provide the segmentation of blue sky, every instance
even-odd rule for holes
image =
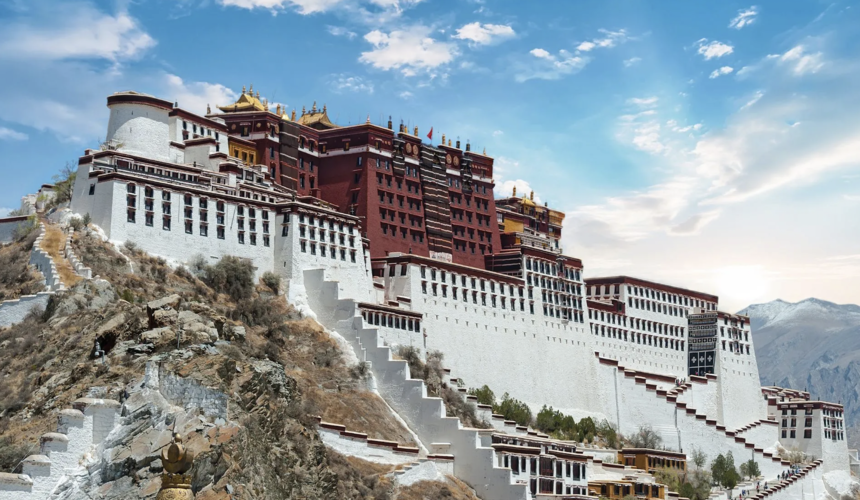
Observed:
[[[288,109],[327,104],[330,117],[341,124],[392,119],[427,130],[466,142],[496,158],[497,192],[535,190],[537,198],[567,212],[564,241],[567,253],[584,259],[588,275],[630,274],[718,293],[729,310],[777,297],[796,301],[812,295],[839,302],[860,302],[860,218],[860,91],[860,8],[843,1],[565,1],[561,2],[400,0],[142,0],[135,2],[0,0],[0,168],[6,174],[0,192],[0,207],[12,208],[66,163],[103,140],[107,122],[106,95],[128,88],[173,100],[194,111],[230,102],[245,84]]]

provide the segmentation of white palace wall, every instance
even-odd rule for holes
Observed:
[[[463,301],[460,295],[456,301],[451,297],[433,296],[429,286],[426,294],[422,292],[420,266],[410,264],[404,276],[399,263],[393,277],[386,274],[385,285],[390,300],[393,295],[411,298],[411,309],[424,314],[423,325],[427,350],[438,350],[444,353],[445,365],[449,367],[471,387],[479,387],[486,384],[500,396],[505,392],[526,403],[536,412],[545,404],[578,418],[588,416],[607,418],[604,392],[608,389],[598,383],[593,361],[593,342],[586,323],[568,322],[543,316],[539,293],[535,295],[535,312],[495,308],[488,301],[486,306]]]
[[[165,161],[169,160],[170,137],[168,120],[169,116],[169,110],[151,105],[134,103],[115,103],[110,106],[110,115],[108,124],[107,141],[119,150],[133,154]]]
[[[720,387],[720,400],[722,408],[722,418],[727,428],[738,428],[767,417],[767,405],[761,389],[756,359],[753,351],[749,354],[735,354],[726,350],[721,350],[719,339],[717,345],[717,364],[715,368],[717,373]]]

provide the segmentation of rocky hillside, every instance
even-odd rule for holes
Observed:
[[[809,390],[815,398],[837,402],[845,405],[849,446],[856,447],[860,442],[860,305],[840,305],[813,298],[796,303],[791,303],[780,300],[749,306],[740,313],[750,315],[762,385],[776,385]]]
[[[234,258],[193,270],[176,269],[129,246],[117,249],[86,231],[76,235],[75,250],[97,279],[83,281],[53,298],[46,311],[36,311],[23,322],[0,332],[0,471],[11,472],[25,456],[38,452],[40,434],[54,431],[58,412],[80,397],[110,398],[125,402],[120,425],[109,437],[103,457],[91,457],[79,473],[62,484],[60,499],[153,499],[160,485],[160,450],[174,430],[186,436],[187,447],[196,453],[193,486],[198,499],[373,498],[380,499],[475,498],[469,489],[454,479],[421,483],[399,488],[390,478],[391,468],[340,455],[324,447],[316,431],[316,416],[367,433],[370,437],[412,444],[411,434],[367,386],[363,367],[350,362],[339,342],[311,320],[300,318],[277,292],[277,280],[253,283],[251,264]]]

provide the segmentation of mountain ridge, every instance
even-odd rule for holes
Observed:
[[[750,317],[761,383],[808,390],[814,399],[830,400],[844,404],[849,446],[860,444],[860,357],[860,306],[853,304],[840,304],[813,297],[793,303],[780,299],[760,304],[753,304],[738,312]]]

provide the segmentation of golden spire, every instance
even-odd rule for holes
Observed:
[[[316,101],[314,101],[313,104],[311,112],[314,113],[316,113]]]
[[[258,100],[260,99],[260,95],[258,90],[256,93],[256,96],[255,96]]]
[[[370,119],[369,114],[367,115],[366,124],[370,124],[371,123]]]
[[[161,483],[161,488],[157,495],[156,500],[194,500],[194,494],[191,488],[192,478],[191,470],[193,466],[194,453],[187,450],[183,444],[181,435],[174,433],[172,443],[161,450],[161,457],[163,468]]]
[[[418,126],[415,126],[414,129],[414,136],[418,137],[416,136],[420,135],[418,133]]]
[[[533,189],[530,193],[529,197],[530,201],[533,201],[534,199],[534,192]]]
[[[448,143],[448,147],[451,147],[452,146],[452,142],[449,138]]]
[[[207,103],[207,108],[206,113],[207,115],[211,114],[211,108],[209,103]]]
[[[513,187],[512,197],[516,197],[516,186]]]
[[[443,132],[442,137],[442,138],[441,142],[444,147],[445,143],[445,135]]]
[[[244,86],[243,84],[242,91],[243,96],[246,92],[246,88],[245,85]]]
[[[276,109],[276,114],[280,116],[281,114],[281,105],[279,104],[277,104]]]
[[[487,155],[485,146],[483,149],[483,155],[485,156]]]
[[[250,95],[253,96],[254,92],[253,91],[253,84],[251,84],[249,90]]]
[[[322,112],[325,113],[327,112],[327,106],[324,104]]]
[[[296,119],[296,111],[294,108],[291,113],[291,121],[295,121]]]

